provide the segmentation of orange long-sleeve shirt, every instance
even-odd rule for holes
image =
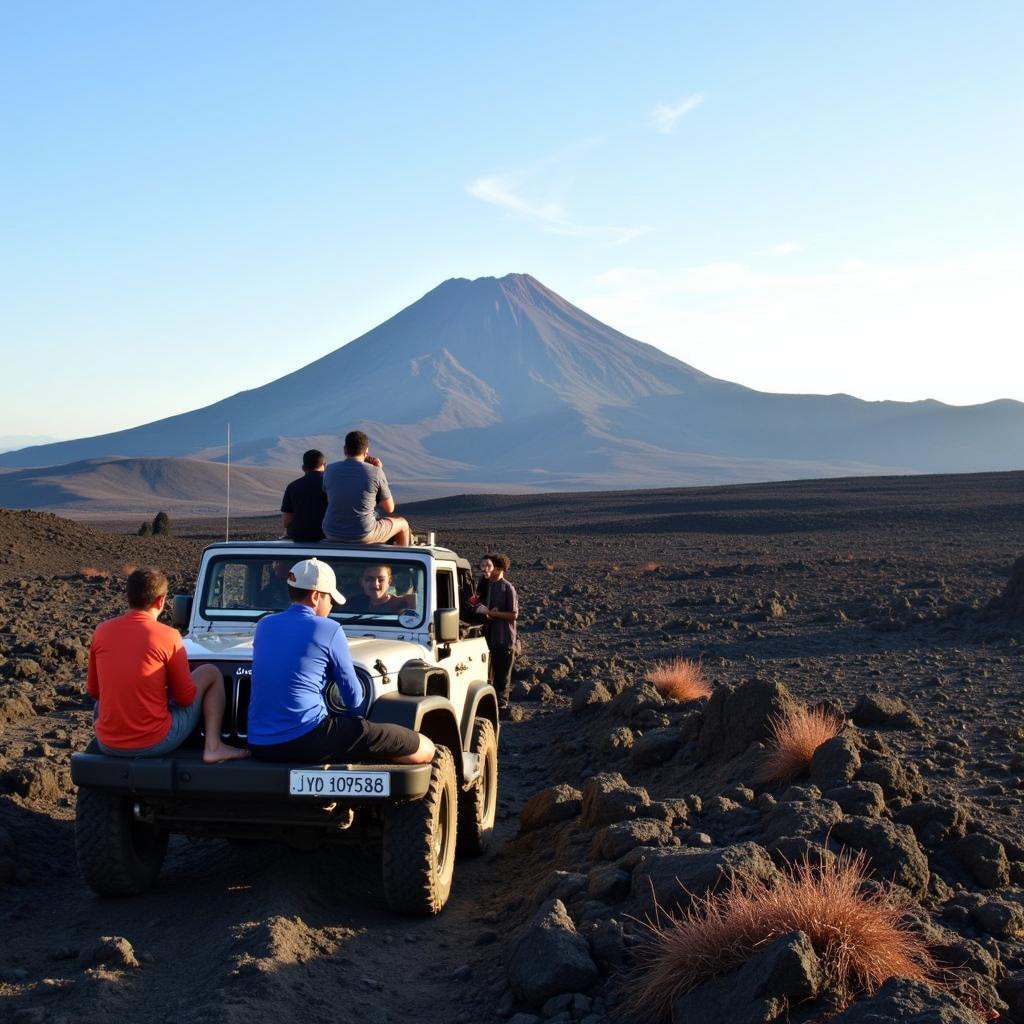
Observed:
[[[182,706],[189,706],[196,697],[196,688],[192,680],[184,647],[176,630],[155,620],[147,612],[133,610],[102,623],[95,630],[90,648],[87,684],[88,693],[99,700],[99,713],[95,725],[97,737],[106,746],[124,749],[144,748],[163,741],[170,729],[169,697]]]

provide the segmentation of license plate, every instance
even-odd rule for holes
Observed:
[[[337,796],[386,797],[390,795],[390,774],[386,772],[365,772],[342,770],[290,770],[289,794],[299,796],[333,797]]]

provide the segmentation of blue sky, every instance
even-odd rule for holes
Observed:
[[[71,437],[115,429],[186,410],[277,377],[360,335],[447,277],[528,272],[601,319],[712,374],[767,390],[853,393],[869,399],[934,397],[957,404],[1024,395],[1024,237],[1024,8],[1018,3],[692,4],[395,4],[375,11],[344,3],[12,3],[0,5],[0,98],[5,157],[0,163],[0,355],[4,364],[0,433]]]

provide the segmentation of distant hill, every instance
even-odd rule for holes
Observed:
[[[58,441],[55,437],[41,435],[0,435],[0,454],[10,451],[16,451],[31,446],[47,445]]]
[[[148,460],[158,457],[192,460],[165,476],[200,501],[212,500],[213,465],[225,460],[225,426],[231,421],[233,465],[251,469],[246,499],[275,508],[274,486],[256,469],[297,466],[303,449],[314,446],[337,458],[344,433],[356,426],[366,429],[401,497],[481,490],[563,490],[694,485],[856,475],[962,472],[1024,468],[1024,404],[1008,400],[956,408],[937,402],[866,402],[847,396],[766,394],[715,378],[601,323],[525,274],[496,278],[449,280],[363,336],[287,376],[195,411],[115,433],[0,453],[0,466],[23,468],[112,459]],[[147,476],[114,463],[110,476],[95,464],[75,490],[82,495],[101,477],[106,498],[114,498],[113,481],[149,486]],[[28,478],[3,475],[3,495],[13,497]]]

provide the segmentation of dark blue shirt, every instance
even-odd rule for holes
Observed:
[[[308,606],[295,603],[282,612],[261,619],[256,628],[253,643],[252,690],[248,716],[248,741],[257,745],[277,744],[299,738],[314,729],[328,714],[323,693],[328,682],[336,681],[345,708],[357,709],[363,698],[363,691],[355,671],[344,632],[335,620],[320,617]]]

